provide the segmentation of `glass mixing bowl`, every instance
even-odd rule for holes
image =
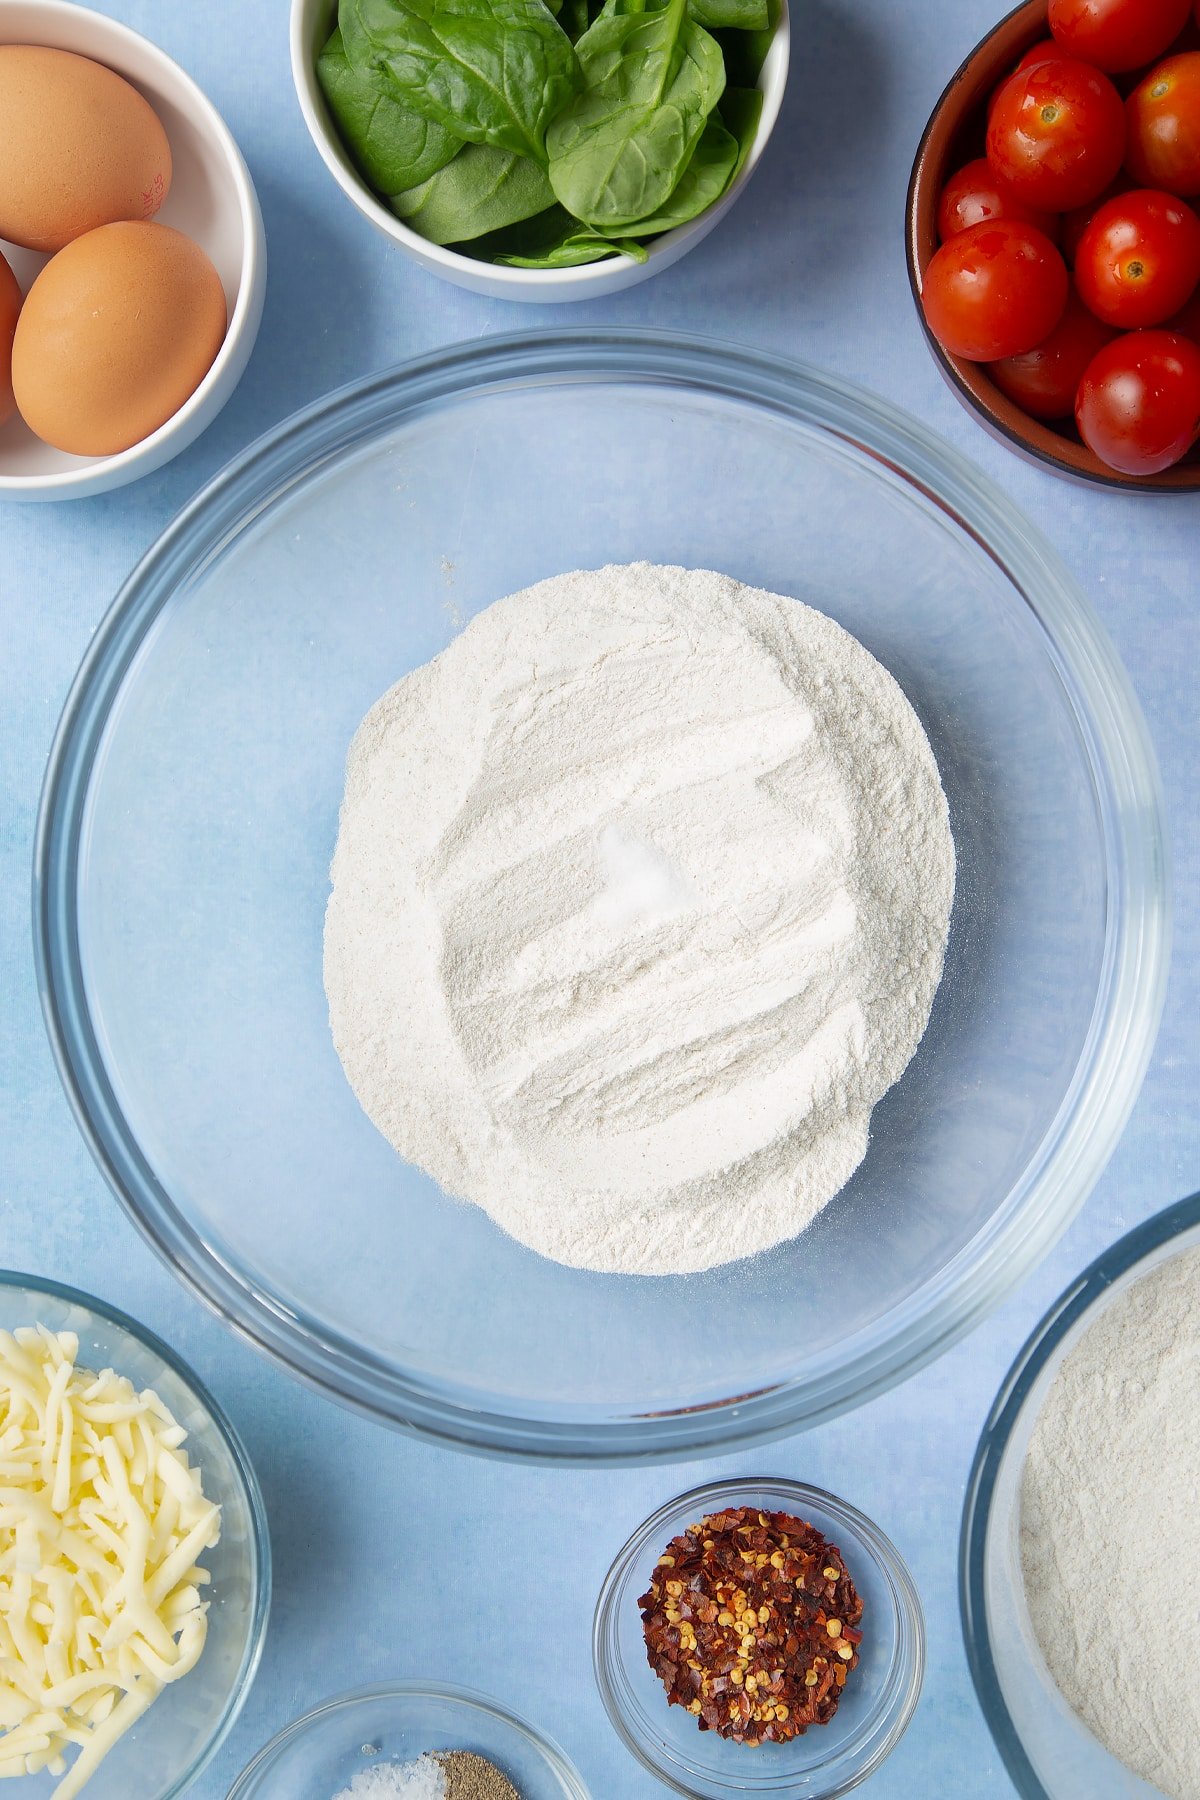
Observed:
[[[678,1497],[647,1519],[623,1547],[603,1583],[593,1629],[593,1656],[598,1688],[611,1721],[628,1748],[659,1780],[689,1800],[727,1800],[736,1795],[771,1800],[838,1800],[879,1769],[907,1729],[921,1691],[925,1656],[923,1613],[911,1575],[895,1547],[871,1520],[844,1500],[792,1480],[745,1479],[711,1484]],[[648,1662],[638,1602],[668,1541],[708,1514],[748,1506],[792,1514],[815,1526],[840,1553],[864,1603],[860,1662],[849,1678],[834,1718],[785,1744],[738,1745],[699,1729],[687,1711],[667,1705],[661,1682]]]
[[[207,1642],[197,1667],[176,1684],[167,1687],[146,1714],[118,1742],[86,1785],[88,1800],[177,1800],[210,1762],[239,1715],[257,1671],[266,1634],[271,1592],[270,1544],[263,1500],[254,1471],[235,1429],[192,1372],[153,1334],[114,1308],[90,1296],[36,1276],[0,1271],[0,1330],[42,1323],[54,1331],[73,1331],[79,1339],[78,1366],[99,1371],[110,1367],[140,1388],[153,1387],[188,1433],[186,1448],[191,1462],[202,1471],[205,1494],[223,1507],[221,1541],[203,1560],[212,1576]],[[59,1780],[48,1773],[24,1778],[19,1793],[28,1800],[49,1800]]]
[[[467,1750],[491,1760],[518,1789],[522,1800],[590,1800],[582,1779],[557,1745],[527,1722],[479,1694],[440,1684],[412,1681],[358,1690],[325,1702],[281,1731],[254,1759],[231,1789],[227,1800],[335,1800],[360,1771],[385,1762],[404,1763],[439,1750]]]
[[[1159,1017],[1168,940],[1161,797],[1143,720],[1111,646],[1055,556],[997,490],[915,423],[835,378],[747,351],[647,334],[565,332],[497,339],[443,352],[340,392],[265,437],[193,501],[138,568],[98,631],[68,700],[46,781],[36,846],[36,947],[49,1032],[76,1116],[119,1198],[174,1270],[252,1341],[325,1390],[378,1417],[475,1450],[569,1459],[680,1458],[795,1429],[883,1389],[960,1336],[1044,1253],[1085,1197],[1111,1151],[1139,1086]],[[322,985],[322,923],[348,742],[372,701],[494,599],[561,570],[640,558],[709,567],[812,601],[847,627],[896,675],[925,724],[948,792],[960,872],[945,977],[920,1053],[874,1114],[871,1150],[851,1182],[802,1237],[766,1255],[685,1279],[610,1278],[545,1262],[400,1161],[358,1108],[332,1046]]]
[[[1172,1256],[1200,1248],[1200,1194],[1165,1209],[1112,1245],[1063,1292],[1027,1341],[1001,1387],[981,1437],[967,1490],[960,1549],[960,1595],[967,1656],[981,1707],[1015,1788],[1024,1800],[1163,1800],[1160,1792],[1126,1768],[1103,1747],[1067,1704],[1051,1675],[1037,1641],[1025,1596],[1019,1541],[1021,1487],[1025,1459],[1036,1421],[1063,1360],[1111,1300]]]

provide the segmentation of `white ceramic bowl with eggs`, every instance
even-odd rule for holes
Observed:
[[[266,279],[265,235],[256,193],[242,155],[219,113],[190,77],[157,47],[125,26],[90,9],[60,0],[0,0],[0,44],[29,44],[70,51],[102,63],[129,81],[148,101],[163,124],[172,150],[173,178],[168,198],[156,218],[198,242],[216,267],[225,291],[230,322],[221,349],[200,386],[170,419],[138,444],[115,455],[96,457],[73,456],[40,441],[16,414],[0,427],[0,500],[58,500],[79,498],[116,488],[159,468],[197,438],[229,399],[245,368],[260,326]],[[25,293],[48,257],[0,241],[0,247]]]
[[[758,166],[779,116],[785,92],[790,59],[789,0],[780,0],[780,17],[757,84],[764,98],[757,134],[739,174],[722,197],[697,218],[649,242],[644,263],[623,255],[575,268],[530,271],[478,261],[459,248],[437,246],[404,224],[369,187],[342,143],[325,102],[316,73],[317,58],[336,22],[337,0],[291,0],[291,52],[293,76],[305,124],[329,172],[353,204],[384,235],[426,269],[457,286],[490,297],[526,303],[553,303],[595,299],[629,288],[673,265],[705,238],[734,205]]]

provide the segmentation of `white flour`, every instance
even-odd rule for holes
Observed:
[[[699,1270],[749,1255],[798,1233],[846,1182],[865,1154],[871,1108],[907,1065],[923,1033],[942,967],[955,874],[947,808],[928,740],[898,685],[858,642],[818,611],[713,574],[642,564],[560,576],[489,607],[438,657],[397,684],[367,715],[351,746],[325,935],[325,980],[335,1044],[361,1105],[399,1152],[541,1254],[584,1269],[650,1274]]]
[[[1200,1799],[1200,1253],[1192,1250],[1173,1258],[1117,1296],[1065,1358],[1035,1427],[1022,1483],[1021,1544],[1025,1589],[1034,1627],[1052,1675],[1068,1703],[1111,1753],[1171,1800]]]

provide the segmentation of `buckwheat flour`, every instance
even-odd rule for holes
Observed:
[[[873,1105],[901,1074],[921,1039],[941,973],[956,870],[946,802],[925,732],[898,685],[855,639],[818,611],[712,573],[641,564],[559,576],[487,608],[439,656],[395,685],[367,714],[350,749],[325,934],[325,979],[334,1042],[361,1105],[400,1153],[542,1255],[591,1270],[651,1274],[696,1271],[752,1254],[800,1232],[861,1163]]]
[[[1022,1480],[1021,1555],[1030,1616],[1050,1671],[1067,1702],[1112,1754],[1171,1800],[1200,1800],[1200,1360],[1200,1249],[1167,1260],[1116,1297],[1066,1356],[1036,1423]]]

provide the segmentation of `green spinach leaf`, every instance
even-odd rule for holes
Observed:
[[[770,0],[688,0],[688,12],[695,21],[711,31],[740,29],[750,31],[764,30],[768,27]],[[669,0],[605,0],[603,7],[597,9],[596,16],[602,11],[605,16],[621,16],[662,10]]]
[[[582,228],[538,255],[524,256],[512,254],[498,256],[493,260],[507,266],[530,269],[549,269],[579,267],[623,253],[640,262],[646,261],[648,254],[642,245],[631,239],[614,239],[595,234]]]
[[[689,0],[689,10],[696,21],[710,30],[731,29],[760,32],[769,28],[769,13],[768,0]]]
[[[647,254],[641,245],[590,232],[556,203],[545,212],[472,241],[469,252],[480,259],[506,265],[530,268],[569,267],[625,252],[641,262]]]
[[[588,28],[591,22],[588,0],[565,0],[557,15],[560,23],[574,45]]]
[[[621,252],[643,262],[649,253],[638,240],[675,228],[698,216],[720,198],[741,170],[756,133],[762,110],[762,96],[758,89],[725,91],[718,114],[711,116],[682,179],[663,208],[650,219],[637,222],[622,233],[605,234],[587,230],[560,206],[490,236],[472,247],[476,254],[503,265],[535,269],[576,266]]]
[[[625,228],[627,235],[644,238],[669,230],[691,221],[717,201],[728,186],[738,162],[739,148],[737,140],[717,118],[713,116],[708,122],[684,173],[666,202],[650,217],[635,222]]]
[[[738,155],[729,179],[730,185],[741,172],[758,133],[765,99],[760,89],[729,87],[722,98],[719,116],[738,143]]]
[[[714,39],[687,14],[687,0],[670,0],[653,12],[603,13],[576,44],[584,87],[552,121],[547,136],[551,183],[560,202],[582,222],[605,232],[619,230],[660,210],[677,185],[724,87],[723,55]]]
[[[647,253],[643,246],[630,239],[621,239],[590,231],[557,204],[543,213],[498,232],[472,246],[472,251],[500,264],[531,269],[574,267],[621,253],[628,254],[638,261],[646,261]]]
[[[404,106],[395,96],[382,72],[369,68],[354,68],[347,55],[340,31],[335,29],[317,61],[318,79],[342,141],[362,174],[373,188],[384,195],[418,185],[450,161],[462,145],[459,138]]]
[[[721,29],[716,33],[723,52],[728,85],[752,89],[757,84],[768,52],[773,41],[780,19],[780,0],[768,0],[768,18],[764,28],[755,30],[737,29]]]
[[[490,146],[467,143],[452,161],[418,186],[391,196],[388,203],[400,218],[432,242],[443,245],[468,241],[539,214],[552,205],[554,198],[545,170],[535,160]]]
[[[584,229],[560,206],[506,232],[496,233],[488,259],[511,266],[534,268],[567,267],[602,258],[606,247],[644,262],[649,254],[638,240],[669,231],[699,216],[719,199],[739,173],[755,136],[762,109],[762,94],[757,90],[726,90],[719,112],[710,118],[685,173],[665,205],[653,217],[635,222],[624,231],[605,234]]]
[[[570,234],[579,230],[581,226],[555,201],[544,211],[487,234],[472,242],[471,254],[488,261],[496,261],[505,255],[538,256]]]
[[[382,64],[400,98],[415,111],[463,139],[545,162],[547,124],[570,100],[581,84],[581,73],[572,44],[543,0],[340,0],[343,29],[353,62],[366,44],[373,64]]]

